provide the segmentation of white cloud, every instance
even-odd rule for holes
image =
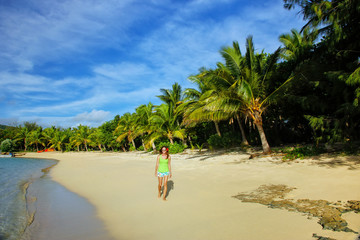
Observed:
[[[102,122],[110,116],[110,112],[101,110],[95,110],[95,109],[90,112],[84,112],[79,114],[72,118],[72,119],[74,122],[85,123],[100,123]]]
[[[134,84],[135,83],[134,79],[142,78],[147,76],[152,73],[152,71],[149,67],[142,63],[130,62],[121,62],[123,63],[115,64],[108,64],[97,66],[95,67],[93,71],[97,74],[113,80],[119,81],[121,83],[130,83]]]
[[[53,1],[49,2],[45,1],[27,1],[27,8],[11,8],[7,6],[2,6],[0,10],[0,32],[2,39],[3,48],[0,54],[1,63],[4,63],[3,67],[16,69],[21,71],[26,70],[30,70],[34,64],[43,63],[47,61],[53,61],[64,57],[71,58],[73,54],[85,54],[90,52],[94,49],[110,47],[115,48],[122,48],[122,43],[130,41],[130,36],[128,36],[126,31],[134,22],[144,15],[141,8],[133,8],[132,5],[137,2],[132,0],[112,1],[71,1]],[[21,5],[25,3],[17,3]],[[150,13],[150,9],[146,9]]]

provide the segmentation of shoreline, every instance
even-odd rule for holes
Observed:
[[[54,159],[61,161],[49,172],[52,178],[70,190],[85,198],[96,207],[96,212],[114,239],[165,239],[165,235],[177,239],[270,239],[302,239],[314,239],[313,235],[341,239],[355,239],[357,235],[353,233],[323,230],[316,217],[309,219],[303,214],[280,209],[272,209],[256,203],[244,203],[232,197],[238,193],[252,191],[264,184],[284,184],[297,189],[288,194],[290,198],[335,201],[360,200],[360,174],[360,157],[356,156],[351,160],[339,157],[335,159],[312,159],[283,163],[278,159],[267,157],[249,160],[249,154],[239,153],[172,154],[172,165],[174,176],[171,180],[173,188],[169,191],[168,202],[157,199],[156,188],[157,180],[153,175],[156,155],[141,152],[129,153],[72,152],[66,153],[53,152],[51,153],[28,153],[23,157]],[[360,231],[360,213],[344,214],[350,228]],[[159,228],[160,221],[164,226]]]
[[[56,163],[41,169],[38,175],[29,179],[24,185],[24,194],[28,219],[27,224],[21,236],[22,240],[34,239],[41,240],[70,240],[74,239],[83,240],[96,240],[100,239],[109,240],[113,240],[106,231],[104,225],[96,216],[95,207],[85,199],[77,194],[67,189],[59,183],[53,180],[50,175],[51,170],[59,163],[59,160],[47,158],[37,158],[26,156],[21,157],[24,158],[48,160]]]

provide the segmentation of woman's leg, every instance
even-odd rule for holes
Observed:
[[[166,200],[167,188],[167,186],[168,176],[164,176],[164,185],[163,196],[163,200]]]
[[[158,198],[162,197],[161,196],[161,190],[163,181],[163,177],[158,177]]]

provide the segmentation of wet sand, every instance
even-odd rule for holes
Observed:
[[[34,220],[30,226],[26,231],[22,239],[50,240],[97,240],[101,239],[106,240],[114,240],[106,230],[104,224],[100,219],[96,217],[96,208],[84,198],[70,191],[60,184],[52,180],[50,176],[46,174],[42,177],[31,184],[28,189],[28,205],[30,212],[34,212],[35,216]]]
[[[250,159],[247,153],[183,154],[172,155],[173,177],[170,182],[170,189],[166,203],[157,197],[157,179],[154,175],[154,169],[156,156],[148,153],[123,153],[75,152],[65,153],[51,152],[49,153],[28,153],[25,157],[48,158],[60,160],[59,164],[50,171],[51,177],[72,191],[82,196],[95,206],[97,215],[104,223],[106,228],[114,239],[147,239],[151,240],[172,239],[230,239],[246,239],[250,240],[267,239],[290,239],[294,240],[315,239],[312,235],[347,240],[354,240],[358,235],[351,232],[323,230],[316,217],[310,217],[303,213],[271,208],[257,203],[244,202],[232,197],[243,192],[250,192],[265,184],[283,184],[295,189],[288,193],[287,198],[296,199],[325,200],[330,202],[354,200],[360,200],[360,157],[325,157],[284,163],[276,157]],[[350,212],[342,215],[349,227],[356,231],[360,231],[360,213]]]

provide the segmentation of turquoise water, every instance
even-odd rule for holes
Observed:
[[[63,186],[52,180],[50,176],[40,170],[52,166],[58,161],[52,160],[21,158],[0,158],[0,240],[109,240],[113,239],[107,232],[103,222],[96,217],[96,209],[84,198],[68,190]]]
[[[26,196],[28,185],[40,178],[44,174],[41,170],[57,163],[53,160],[32,159],[24,158],[0,158],[0,240],[15,240],[20,238],[23,234],[27,227],[31,223],[32,215],[28,210],[28,206]]]

